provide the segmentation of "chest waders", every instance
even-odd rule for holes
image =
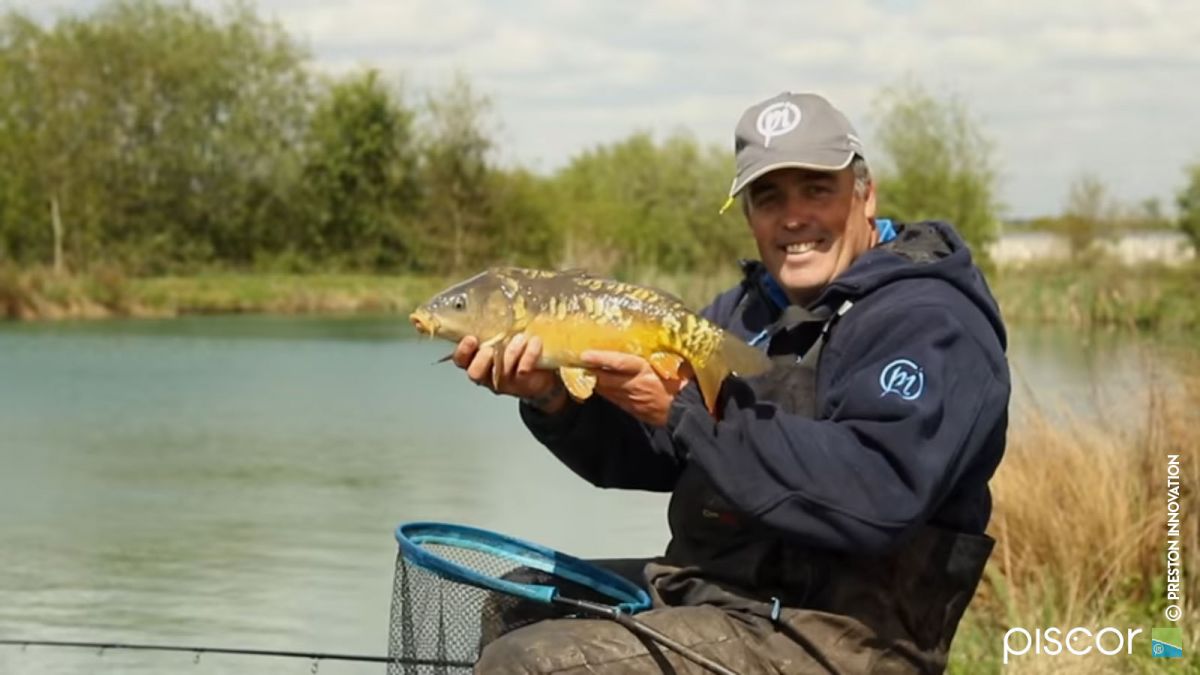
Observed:
[[[925,525],[887,554],[872,556],[813,548],[747,518],[719,494],[704,471],[693,463],[684,470],[670,503],[669,518],[673,536],[663,565],[651,565],[651,587],[664,605],[709,604],[742,613],[765,634],[764,648],[778,650],[778,661],[812,665],[794,672],[872,673],[936,673],[944,670],[951,639],[980,579],[994,541],[986,535],[965,534]],[[791,305],[772,329],[771,351],[777,366],[769,373],[746,382],[755,397],[771,401],[790,414],[816,418],[817,370],[821,352],[835,323],[853,305],[846,301],[836,313],[816,313]]]

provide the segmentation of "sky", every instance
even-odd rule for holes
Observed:
[[[457,71],[465,74],[476,91],[491,98],[501,161],[549,173],[583,150],[646,130],[660,137],[684,130],[703,142],[731,146],[733,126],[745,107],[785,90],[821,92],[847,114],[872,147],[874,108],[883,89],[911,78],[940,96],[958,95],[994,143],[1005,216],[1019,218],[1057,213],[1063,206],[1070,183],[1087,171],[1102,180],[1116,197],[1131,204],[1156,196],[1169,208],[1184,179],[1184,168],[1200,159],[1200,0],[769,0],[739,2],[707,0],[258,0],[256,6],[309,48],[317,68],[337,74],[371,66],[415,92],[447,84]],[[2,5],[43,18],[92,9],[100,0],[5,1]],[[221,0],[193,0],[194,7],[217,9]]]

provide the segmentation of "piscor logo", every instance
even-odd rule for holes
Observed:
[[[1023,656],[1031,652],[1038,655],[1059,656],[1065,651],[1073,656],[1083,656],[1095,651],[1105,656],[1113,656],[1121,654],[1132,654],[1134,638],[1143,632],[1141,628],[1123,630],[1113,627],[1104,627],[1094,633],[1086,627],[1075,627],[1068,629],[1056,627],[1034,629],[1032,633],[1024,628],[1016,627],[1008,630],[1004,635],[1003,654],[1003,663],[1008,665],[1010,657]]]

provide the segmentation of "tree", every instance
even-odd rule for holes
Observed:
[[[1168,229],[1170,225],[1169,220],[1164,211],[1161,199],[1157,197],[1148,197],[1140,201],[1127,218],[1130,227],[1137,229],[1156,230]]]
[[[1177,194],[1177,204],[1179,215],[1178,225],[1180,229],[1189,239],[1195,248],[1200,252],[1200,163],[1196,163],[1186,169],[1187,183]]]
[[[560,217],[553,208],[553,197],[548,179],[540,177],[526,170],[518,169],[489,171],[487,186],[490,206],[489,251],[478,261],[484,265],[505,264],[539,267],[558,265],[563,243],[563,230],[558,225]]]
[[[98,235],[95,222],[85,216],[92,211],[98,154],[91,139],[103,133],[103,123],[90,110],[96,93],[78,67],[62,35],[46,31],[24,16],[10,12],[4,19],[0,40],[0,74],[6,102],[4,118],[4,184],[21,189],[23,195],[8,194],[6,216],[15,219],[7,224],[9,248],[27,262],[52,260],[56,271],[64,271],[68,236],[77,258],[85,258],[95,246]],[[64,211],[72,222],[69,231],[64,225]]]
[[[1072,181],[1068,192],[1067,201],[1063,214],[1056,222],[1055,229],[1066,238],[1073,257],[1079,258],[1089,253],[1101,233],[1112,229],[1116,207],[1114,200],[1109,196],[1107,188],[1098,177],[1090,173],[1084,173]]]
[[[372,269],[396,267],[411,260],[411,252],[407,250],[406,233],[399,223],[404,212],[415,213],[418,195],[417,158],[413,126],[414,114],[381,82],[377,71],[369,70],[333,83],[315,110],[309,127],[304,181],[313,207],[302,244],[306,253],[324,260],[343,259],[352,267]]]
[[[447,272],[461,272],[470,264],[487,258],[491,207],[488,185],[491,169],[489,156],[493,149],[493,143],[484,126],[491,105],[488,99],[475,93],[465,76],[460,74],[445,88],[428,96],[426,108],[428,125],[422,145],[421,172],[424,190],[424,224],[414,233],[422,251],[419,268]]]
[[[276,26],[258,19],[247,5],[234,3],[221,15],[211,16],[184,4],[167,4],[146,0],[116,0],[85,17],[63,16],[47,29],[18,14],[9,14],[0,25],[0,90],[6,95],[3,132],[5,147],[16,152],[0,169],[30,192],[28,201],[42,205],[37,218],[4,227],[0,232],[49,223],[71,266],[82,270],[101,260],[120,262],[135,271],[152,272],[221,260],[243,262],[274,233],[264,223],[283,219],[298,164],[295,160],[309,99],[303,52]]]
[[[867,157],[875,174],[881,215],[907,220],[939,219],[952,222],[977,257],[983,257],[986,244],[995,239],[998,221],[997,178],[992,142],[987,138],[963,103],[956,97],[939,100],[915,82],[910,81],[883,91],[875,107],[881,111],[876,132],[878,145],[883,154],[882,161]]]
[[[98,114],[109,116],[116,129],[109,144],[113,160],[104,189],[114,208],[107,214],[108,243],[129,266],[150,272],[219,260],[232,265],[252,262],[255,248],[277,246],[280,235],[270,224],[291,217],[292,191],[299,172],[298,152],[307,120],[312,91],[304,64],[307,54],[276,25],[258,18],[248,4],[232,3],[221,14],[206,14],[187,5],[169,5],[149,0],[111,2],[77,28],[75,40],[82,57],[101,64],[88,72],[111,95],[97,100]]]
[[[44,194],[40,159],[32,147],[33,131],[38,123],[38,114],[30,99],[37,83],[30,62],[37,45],[44,37],[41,28],[26,18],[11,12],[0,19],[0,97],[5,103],[0,109],[0,262],[8,260],[23,264],[54,262],[57,269],[63,268],[62,236],[55,237],[48,204],[42,198]]]
[[[568,262],[604,273],[631,274],[646,269],[680,271],[730,263],[737,255],[749,253],[750,238],[743,227],[717,212],[727,189],[730,172],[728,152],[716,147],[702,147],[692,137],[678,133],[658,143],[647,133],[641,131],[615,143],[599,146],[575,156],[556,178],[562,222],[566,228]]]

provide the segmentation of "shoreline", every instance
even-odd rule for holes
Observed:
[[[444,286],[440,278],[353,275],[216,274],[185,277],[174,276],[138,279],[62,276],[41,270],[31,270],[0,280],[0,320],[24,321],[95,320],[126,318],[168,318],[182,316],[229,314],[303,314],[404,313]]]
[[[119,318],[160,318],[220,314],[293,314],[298,315],[405,314],[458,278],[407,275],[222,273],[130,279],[111,272],[85,276],[58,275],[46,269],[0,270],[0,321],[101,320]],[[1013,324],[1061,324],[1091,328],[1130,328],[1138,330],[1200,330],[1200,299],[1194,298],[1194,289],[1200,286],[1200,265],[1187,268],[1094,268],[1046,267],[1000,270],[988,278],[1006,321]],[[645,273],[632,281],[674,293],[695,309],[702,306],[718,293],[737,282],[735,269],[713,275]]]

